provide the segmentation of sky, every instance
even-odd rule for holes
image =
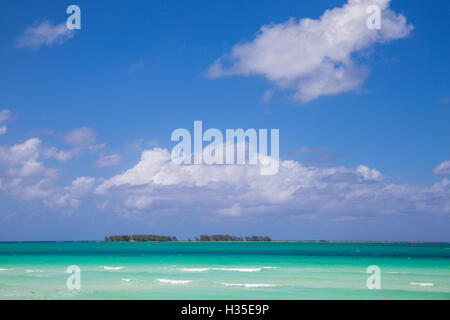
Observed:
[[[450,241],[450,3],[446,1],[366,0],[270,1],[260,0],[236,1],[40,1],[1,1],[0,20],[0,241],[100,240],[111,234],[166,234],[185,239],[203,234],[264,235],[283,240],[391,240]],[[279,129],[280,169],[276,175],[260,176],[257,165],[175,165],[170,159],[172,130],[183,127],[192,132],[195,120],[202,120],[204,129]],[[80,8],[81,28],[71,30],[66,27],[67,7],[74,4]],[[365,10],[372,5],[380,7],[381,29],[370,29],[366,24],[372,13]]]

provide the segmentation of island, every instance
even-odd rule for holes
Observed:
[[[199,237],[195,237],[195,240],[188,239],[187,241],[192,242],[269,242],[273,240],[270,237],[266,236],[249,236],[241,237],[243,236],[220,235],[200,235]],[[176,237],[172,236],[154,235],[113,235],[111,236],[106,236],[104,240],[106,242],[174,242],[179,241]]]

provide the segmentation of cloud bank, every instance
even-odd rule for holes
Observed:
[[[170,154],[167,149],[153,148],[142,153],[140,161],[133,167],[100,183],[94,191],[100,197],[106,197],[111,200],[112,208],[125,215],[150,215],[157,212],[181,213],[194,211],[200,215],[223,215],[234,216],[258,214],[281,215],[300,215],[304,214],[364,217],[373,214],[450,213],[450,181],[445,179],[429,187],[395,184],[376,169],[361,165],[356,168],[336,167],[328,168],[305,166],[298,162],[290,160],[281,161],[279,174],[272,176],[260,176],[258,165],[209,166],[205,165],[176,165],[170,159]]]
[[[150,218],[157,214],[192,215],[199,217],[238,217],[262,215],[273,217],[306,216],[327,216],[333,219],[352,218],[364,218],[376,215],[421,214],[429,215],[434,214],[441,215],[450,213],[450,181],[446,178],[429,187],[394,183],[378,170],[362,164],[354,168],[309,166],[293,160],[281,160],[278,174],[271,176],[261,176],[259,165],[179,165],[171,162],[169,150],[155,147],[143,151],[139,161],[132,167],[111,177],[74,176],[68,185],[61,184],[60,178],[70,173],[70,168],[60,174],[65,169],[54,167],[54,160],[64,164],[66,151],[47,145],[39,138],[30,138],[20,143],[0,146],[0,192],[28,202],[40,202],[45,208],[65,212],[74,212],[85,200],[94,203],[99,210],[115,213],[121,216]],[[90,131],[75,129],[66,141],[72,143],[80,142],[79,137],[93,137]],[[435,173],[444,174],[449,168],[447,160],[435,169]],[[104,157],[102,165],[111,165],[117,161],[113,158]],[[97,139],[91,138],[86,145],[97,144]]]

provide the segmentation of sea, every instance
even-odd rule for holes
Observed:
[[[69,299],[169,299],[241,299],[248,300],[283,299],[292,300],[315,299],[431,299],[450,300],[450,243],[376,243],[298,242],[142,242],[1,242],[0,247],[0,299],[48,299],[52,300]]]

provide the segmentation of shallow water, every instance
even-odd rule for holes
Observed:
[[[115,243],[93,242],[38,242],[32,243],[0,243],[0,299],[450,299],[450,244],[326,243],[192,243],[187,242],[171,243]],[[69,275],[66,270],[69,265],[78,265],[81,270],[81,290],[67,290],[66,283]],[[368,290],[365,283],[370,275],[366,271],[369,265],[378,265],[381,270],[381,290]]]

